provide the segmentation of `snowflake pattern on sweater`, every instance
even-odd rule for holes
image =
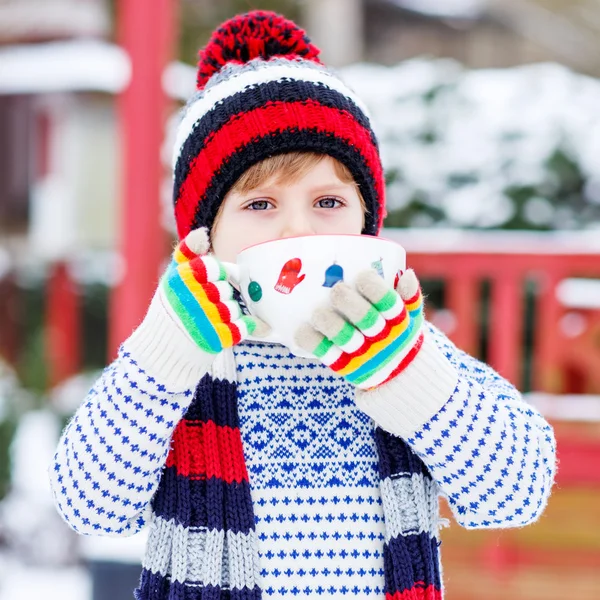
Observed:
[[[381,499],[372,483],[374,466],[367,414],[384,428],[403,437],[427,465],[442,493],[447,496],[457,520],[465,527],[509,527],[527,524],[539,516],[548,498],[554,475],[555,448],[552,430],[536,410],[526,404],[516,390],[489,367],[460,351],[442,334],[431,326],[426,333],[430,349],[418,354],[411,381],[407,372],[385,389],[356,395],[356,409],[345,399],[344,382],[314,362],[293,358],[279,346],[259,345],[264,353],[281,353],[281,363],[271,372],[265,365],[243,354],[253,343],[237,348],[241,374],[241,427],[250,475],[260,549],[266,557],[274,537],[286,528],[268,516],[278,512],[268,504],[276,501],[284,520],[297,523],[301,514],[318,535],[328,535],[326,521],[315,521],[309,504],[294,506],[294,502],[310,502],[306,489],[316,500],[339,508],[345,498],[334,492],[325,444],[314,443],[321,436],[335,436],[335,448],[345,456],[339,464],[349,464],[352,495],[347,496],[357,515],[370,517],[372,527],[360,527],[373,533],[373,550],[380,542]],[[116,362],[108,366],[63,433],[49,474],[58,511],[77,532],[93,534],[128,535],[142,528],[147,522],[149,503],[157,488],[174,428],[191,401],[193,389],[169,389],[141,366],[126,342]],[[271,469],[262,471],[255,457],[286,428],[285,422],[267,414],[277,402],[283,402],[282,383],[291,399],[302,396],[302,403],[314,403],[318,396],[300,392],[301,388],[317,385],[341,414],[328,420],[328,427],[316,417],[296,421],[288,447],[307,450],[313,469],[299,468],[280,443]],[[436,396],[435,373],[427,370],[428,359],[452,374],[451,394],[435,399],[440,405],[416,427],[407,423],[419,422],[420,405],[404,395],[406,388],[417,389],[416,399]],[[281,564],[307,582],[305,567],[286,554]],[[256,402],[257,386],[273,386],[274,390],[268,406]],[[266,494],[271,470],[280,479],[277,493]],[[268,570],[287,573],[273,563],[264,573],[267,591],[270,587]],[[372,566],[371,585],[380,577],[377,566]],[[315,404],[315,417],[322,410]],[[365,469],[353,468],[356,462]],[[359,531],[355,526],[344,530]]]
[[[382,598],[384,586],[383,551],[385,532],[372,420],[358,409],[353,400],[353,387],[323,366],[309,359],[296,358],[283,347],[259,343],[245,343],[235,349],[238,378],[238,411],[254,510],[260,565],[260,585],[266,597],[274,597],[349,594],[363,598]]]

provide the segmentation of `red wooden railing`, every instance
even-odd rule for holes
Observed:
[[[600,234],[578,232],[574,234],[515,232],[484,232],[388,229],[382,235],[400,242],[407,251],[407,265],[413,267],[421,280],[442,280],[445,285],[445,306],[430,308],[427,317],[436,322],[436,310],[442,308],[450,312],[452,318],[442,321],[449,336],[459,347],[477,357],[481,332],[480,318],[481,282],[488,281],[491,287],[487,339],[487,362],[519,388],[523,390],[524,329],[525,325],[524,292],[526,281],[534,280],[537,285],[534,315],[534,342],[531,362],[533,390],[554,394],[571,394],[575,392],[599,395],[593,400],[600,405],[600,307],[574,309],[561,303],[557,296],[558,284],[568,278],[600,278]],[[557,427],[560,465],[558,483],[568,485],[600,485],[600,434],[584,438],[570,430]],[[563,327],[564,316],[578,312],[586,327],[571,333]],[[589,412],[581,415],[580,421],[589,420]],[[567,395],[554,401],[569,402]],[[582,297],[582,305],[590,304]]]
[[[490,232],[385,229],[382,235],[400,242],[407,251],[407,264],[415,270],[421,279],[443,280],[446,288],[446,309],[451,312],[453,326],[447,333],[458,346],[472,354],[477,354],[481,332],[478,319],[481,299],[480,284],[487,280],[491,286],[487,360],[493,367],[519,387],[523,384],[524,289],[527,281],[535,281],[537,289],[534,314],[535,338],[533,354],[533,389],[555,393],[567,393],[565,370],[577,356],[582,377],[586,379],[584,391],[600,393],[600,340],[591,339],[589,333],[595,333],[600,316],[600,308],[583,310],[588,325],[587,330],[569,338],[561,327],[561,319],[572,308],[561,305],[557,297],[557,284],[568,278],[600,278],[600,233],[582,232],[574,233]]]
[[[442,327],[458,346],[473,355],[477,355],[482,332],[479,318],[482,281],[490,281],[491,289],[487,357],[488,363],[523,390],[524,284],[533,279],[537,284],[534,317],[534,344],[532,361],[533,389],[553,393],[600,393],[600,307],[579,309],[587,327],[569,337],[560,323],[573,309],[560,303],[556,293],[559,283],[569,277],[600,278],[600,233],[580,232],[571,234],[491,231],[487,232],[402,229],[385,229],[382,235],[400,242],[407,249],[407,264],[415,269],[420,278],[442,280],[445,285],[445,308],[451,315],[452,327]],[[59,329],[77,332],[73,323],[76,303],[70,299],[77,293],[69,280],[65,266],[60,264],[50,276],[48,292],[47,332]],[[55,382],[72,373],[74,365],[80,364],[79,357],[71,355],[79,352],[78,339],[67,346],[56,337],[49,340],[50,380]],[[436,309],[429,304],[428,317],[436,321]]]
[[[478,355],[483,324],[479,318],[482,299],[481,283],[486,280],[490,284],[486,358],[491,365],[522,389],[524,384],[523,358],[531,359],[532,388],[538,392],[527,396],[553,423],[557,441],[558,464],[557,482],[544,515],[536,524],[522,529],[499,531],[467,531],[455,526],[442,531],[442,551],[448,600],[473,600],[484,597],[490,600],[509,598],[519,600],[573,598],[600,598],[600,543],[589,532],[600,526],[600,352],[600,307],[592,308],[588,298],[581,298],[581,308],[565,305],[557,296],[560,282],[573,277],[600,278],[600,233],[554,234],[399,230],[384,230],[383,235],[398,241],[407,249],[407,265],[413,267],[421,280],[443,280],[445,293],[443,307],[434,307],[430,301],[427,317],[439,323],[457,345],[472,354]],[[525,284],[535,280],[533,336],[533,349],[525,348],[524,335],[527,317],[524,310]],[[581,327],[576,331],[565,330],[565,317],[578,315]],[[574,392],[585,392],[596,395],[567,395]]]

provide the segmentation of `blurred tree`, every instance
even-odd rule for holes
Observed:
[[[45,290],[44,281],[37,280],[22,282],[22,296],[25,308],[23,313],[28,316],[23,323],[23,332],[24,342],[16,369],[18,379],[26,389],[33,391],[38,398],[46,390],[47,380],[47,366],[45,362],[44,333],[44,296]]]
[[[10,445],[16,429],[16,418],[6,418],[0,421],[0,500],[5,496],[8,491],[10,482]]]
[[[388,214],[385,225],[389,227],[445,227],[546,230],[600,227],[600,169],[596,154],[600,141],[600,118],[595,108],[600,102],[600,82],[558,65],[529,65],[513,69],[467,70],[454,61],[421,58],[403,62],[393,67],[355,65],[341,70],[342,75],[369,107],[379,140],[386,174]]]
[[[30,394],[25,393],[19,382],[13,369],[0,357],[0,501],[5,496],[9,489],[11,460],[10,453],[10,445],[15,432],[19,416],[32,407],[31,402],[32,398]]]

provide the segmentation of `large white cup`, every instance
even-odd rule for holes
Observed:
[[[294,336],[300,324],[309,322],[314,311],[318,306],[327,305],[331,287],[341,280],[353,286],[357,274],[366,269],[375,269],[391,287],[395,284],[399,273],[405,269],[406,261],[405,250],[396,242],[382,238],[363,235],[327,234],[278,239],[248,247],[237,255],[235,263],[224,263],[232,282],[239,290],[250,313],[260,318],[271,326],[273,332],[267,337],[260,340],[286,345],[296,356],[307,357],[311,356],[295,345]]]

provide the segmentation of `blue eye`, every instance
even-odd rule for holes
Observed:
[[[335,208],[338,206],[342,206],[342,202],[336,198],[332,197],[325,197],[327,198],[322,198],[318,200],[317,204],[322,208],[330,209]]]
[[[257,211],[267,210],[270,203],[268,201],[264,200],[258,200],[253,202],[247,206],[247,209],[252,210],[259,210]]]

